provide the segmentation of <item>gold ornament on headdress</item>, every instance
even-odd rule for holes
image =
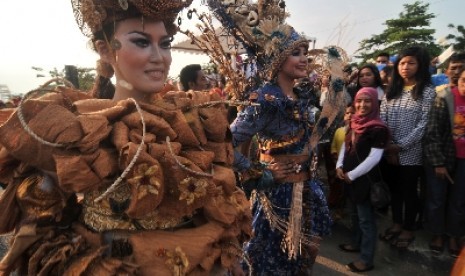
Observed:
[[[292,27],[284,22],[288,15],[285,10],[285,4],[283,0],[258,0],[257,4],[242,0],[228,1],[208,0],[209,5],[223,25],[228,28],[235,37],[244,44],[248,51],[252,53],[256,57],[258,64],[262,66],[263,77],[270,79],[274,78],[279,68],[287,57],[288,57],[293,49],[300,46],[308,47],[308,40],[303,36],[295,31]]]
[[[180,11],[191,4],[193,0],[71,0],[76,21],[83,34],[89,37],[102,30],[104,25],[128,18],[141,16],[145,18],[157,19],[165,22],[165,25],[172,25]]]

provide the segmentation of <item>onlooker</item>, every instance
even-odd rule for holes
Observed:
[[[330,150],[331,154],[334,164],[336,164],[341,148],[344,142],[346,133],[350,125],[350,121],[352,116],[355,112],[355,108],[351,103],[345,108],[344,119],[344,125],[336,130],[333,137]],[[335,208],[334,217],[332,218],[336,219],[340,216],[345,202],[345,194],[344,183],[339,178],[335,178],[333,182],[329,182],[329,188],[328,205]]]
[[[357,86],[358,68],[354,67],[355,66],[348,64],[350,65],[346,65],[343,69],[343,76],[346,87],[347,92],[350,96],[350,102],[352,102],[354,98],[357,91]]]
[[[376,58],[376,66],[378,69],[380,71],[389,64],[390,56],[390,54],[386,52],[382,52],[378,54]]]
[[[379,118],[379,109],[377,91],[371,87],[364,87],[357,92],[354,102],[355,109],[355,113],[352,117],[349,130],[345,137],[345,142],[342,146],[340,154],[336,165],[338,178],[343,179],[348,185],[350,193],[350,198],[355,205],[356,215],[352,216],[354,220],[354,235],[351,243],[338,245],[340,249],[347,252],[360,252],[359,259],[346,265],[352,272],[365,272],[373,269],[374,256],[375,252],[377,231],[375,217],[375,211],[370,200],[370,187],[373,182],[380,180],[380,170],[377,166],[383,154],[386,145],[389,139],[389,132],[387,127],[383,121]]]
[[[181,70],[180,75],[180,80],[182,87],[184,91],[192,90],[197,91],[203,91],[208,89],[209,82],[202,69],[199,64],[191,64],[186,66]]]
[[[383,90],[386,91],[389,84],[392,78],[393,67],[390,65],[388,65],[382,68],[380,72],[380,75],[382,83]]]
[[[380,103],[384,95],[384,91],[382,87],[382,82],[379,71],[378,70],[376,66],[372,64],[366,64],[359,69],[357,84],[357,91],[361,89],[363,87],[371,87],[376,89],[377,90],[378,98],[378,103]]]
[[[382,64],[387,65],[389,63],[390,55],[390,54],[386,52],[382,52],[378,54],[376,58],[376,63],[377,65]]]
[[[323,72],[322,76],[321,77],[321,83],[319,97],[319,107],[322,108],[327,97],[329,89],[329,85],[331,76],[330,76],[329,72]]]
[[[465,187],[465,74],[465,55],[451,55],[446,71],[450,85],[439,91],[430,112],[424,141],[425,149],[425,167],[427,179],[426,224],[428,230],[432,232],[433,237],[429,245],[434,252],[439,253],[443,251],[445,234],[449,235],[449,250],[452,255],[456,256],[460,253],[459,238],[465,234]],[[457,88],[459,81],[462,86]]]
[[[391,241],[393,245],[399,248],[407,248],[414,239],[414,231],[416,227],[416,218],[421,205],[417,191],[418,180],[423,172],[422,165],[422,145],[421,141],[424,135],[430,107],[435,95],[435,91],[430,83],[429,65],[430,61],[429,56],[425,49],[420,47],[410,47],[401,52],[393,68],[392,81],[381,104],[381,118],[391,130],[392,142],[386,150],[391,162],[385,166],[387,173],[383,174],[391,190],[391,201],[393,225],[380,235],[381,240]]]

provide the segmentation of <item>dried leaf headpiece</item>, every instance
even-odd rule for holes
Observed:
[[[89,37],[102,30],[103,26],[123,19],[141,16],[148,19],[158,19],[165,22],[166,28],[172,35],[176,32],[173,24],[179,11],[191,4],[193,0],[71,0],[76,21],[83,34]]]

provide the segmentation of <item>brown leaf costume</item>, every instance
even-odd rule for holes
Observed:
[[[0,164],[1,180],[7,187],[0,200],[0,234],[14,232],[9,252],[0,263],[0,276],[19,268],[21,275],[175,275],[209,275],[213,269],[230,267],[239,257],[230,254],[250,235],[251,218],[249,204],[242,191],[236,188],[234,175],[231,169],[232,151],[228,126],[223,105],[197,108],[193,105],[212,99],[193,100],[184,93],[171,93],[167,98],[152,105],[141,104],[142,114],[146,124],[147,133],[144,138],[144,146],[131,170],[116,190],[100,201],[95,201],[121,174],[133,159],[143,138],[141,119],[132,100],[114,101],[91,99],[84,93],[61,87],[60,93],[54,93],[26,101],[23,106],[24,119],[31,131],[46,141],[64,145],[60,148],[45,145],[34,138],[21,126],[16,111],[0,126],[0,143],[2,147]]]

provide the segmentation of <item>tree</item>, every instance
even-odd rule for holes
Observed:
[[[78,74],[79,86],[80,90],[87,91],[91,90],[95,81],[96,76],[95,69],[93,68],[88,68],[78,67],[77,70]]]
[[[95,73],[95,69],[93,68],[76,67],[78,84],[78,88],[83,91],[89,91],[92,87],[95,81],[96,74]],[[36,77],[60,78],[64,78],[69,77],[66,70],[58,70],[56,67],[52,70],[48,71],[48,76],[44,73],[44,69],[40,67],[34,66],[31,68],[39,73],[36,74]]]
[[[450,24],[447,26],[451,29],[455,29],[455,32],[458,34],[449,34],[446,38],[446,39],[450,40],[452,39],[456,41],[450,44],[453,45],[454,50],[459,51],[465,51],[465,29],[463,25],[459,25],[455,26],[454,24]]]
[[[365,62],[369,59],[374,57],[381,52],[387,52],[393,54],[397,53],[401,50],[410,46],[415,45],[425,47],[432,57],[440,54],[441,48],[435,42],[433,35],[436,30],[429,28],[431,20],[436,17],[433,13],[428,13],[429,3],[425,3],[417,1],[412,4],[404,4],[404,11],[399,14],[399,18],[386,20],[384,24],[387,28],[380,34],[374,35],[370,38],[360,41],[360,48],[357,50],[359,54],[356,58],[361,58]]]

